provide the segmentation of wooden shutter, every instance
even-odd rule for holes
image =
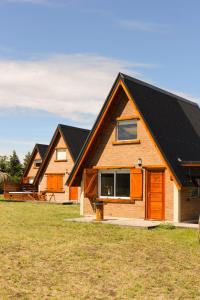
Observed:
[[[47,190],[51,192],[52,191],[54,190],[55,184],[54,179],[54,175],[47,175]]]
[[[47,190],[51,192],[62,192],[64,190],[63,185],[63,175],[61,174],[48,174],[47,177]]]
[[[98,173],[97,169],[85,169],[84,172],[84,196],[88,198],[97,198],[98,192]]]
[[[58,192],[62,192],[63,190],[63,175],[56,175],[57,179],[57,190]]]
[[[133,200],[142,200],[143,198],[143,176],[142,169],[138,168],[132,168],[130,174],[130,198]]]

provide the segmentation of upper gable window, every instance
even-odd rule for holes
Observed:
[[[137,138],[137,119],[133,119],[129,120],[121,120],[117,121],[117,140],[119,141],[136,140]]]
[[[35,168],[39,168],[42,162],[42,160],[41,159],[38,159],[34,160],[34,166]]]
[[[66,149],[56,149],[56,160],[61,161],[66,161],[67,157],[66,156]]]

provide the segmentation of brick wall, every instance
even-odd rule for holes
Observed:
[[[47,176],[45,176],[49,173],[64,174],[63,179],[63,186],[64,192],[62,193],[54,193],[54,195],[51,200],[54,201],[59,202],[68,201],[69,199],[69,188],[65,184],[69,174],[65,174],[67,169],[67,173],[70,173],[73,167],[74,163],[74,162],[62,136],[59,134],[54,147],[51,154],[51,157],[48,164],[46,169],[42,177],[40,182],[39,189],[41,191],[45,191],[47,188]],[[65,162],[60,161],[62,162],[55,161],[56,159],[56,148],[65,148],[67,153],[67,161]],[[47,193],[47,199],[49,200],[52,194],[53,193]]]
[[[33,159],[33,161],[30,168],[28,173],[26,177],[35,177],[38,171],[38,167],[37,169],[34,165],[34,160],[41,159],[41,157],[39,153],[37,152],[39,151],[37,151]]]
[[[112,142],[115,141],[116,118],[119,117],[138,115],[136,110],[127,98],[124,93],[121,93],[115,101],[100,131],[90,152],[89,158],[85,166],[86,167],[101,166],[133,166],[137,164],[137,159],[141,157],[143,165],[163,165],[163,161],[161,157],[158,153],[157,147],[150,137],[140,119],[138,122],[138,138],[141,142],[140,144],[120,145],[113,145]],[[105,205],[105,215],[109,215],[125,217],[141,218],[145,218],[145,192],[143,201],[137,201],[133,204],[109,204]],[[167,169],[165,172],[165,218],[168,220],[173,220],[173,184]],[[84,199],[84,214],[91,214],[93,211],[89,199]]]

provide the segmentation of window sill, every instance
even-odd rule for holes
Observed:
[[[103,198],[99,197],[101,198],[96,198],[96,200],[101,202],[108,203],[120,203],[131,204],[135,203],[135,201],[127,198],[128,199],[122,198]]]
[[[115,145],[120,145],[135,144],[140,144],[141,143],[139,139],[135,139],[137,140],[131,140],[117,141],[113,141],[112,144]]]
[[[67,158],[66,160],[54,160],[54,162],[67,162]]]

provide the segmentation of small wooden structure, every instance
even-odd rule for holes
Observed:
[[[104,220],[104,206],[103,202],[97,202],[95,203],[96,209],[96,221],[100,221]]]
[[[37,200],[44,201],[46,200],[45,193],[38,193],[38,190],[31,184],[21,184],[6,182],[4,185],[4,199],[7,200],[25,201],[30,200]]]

